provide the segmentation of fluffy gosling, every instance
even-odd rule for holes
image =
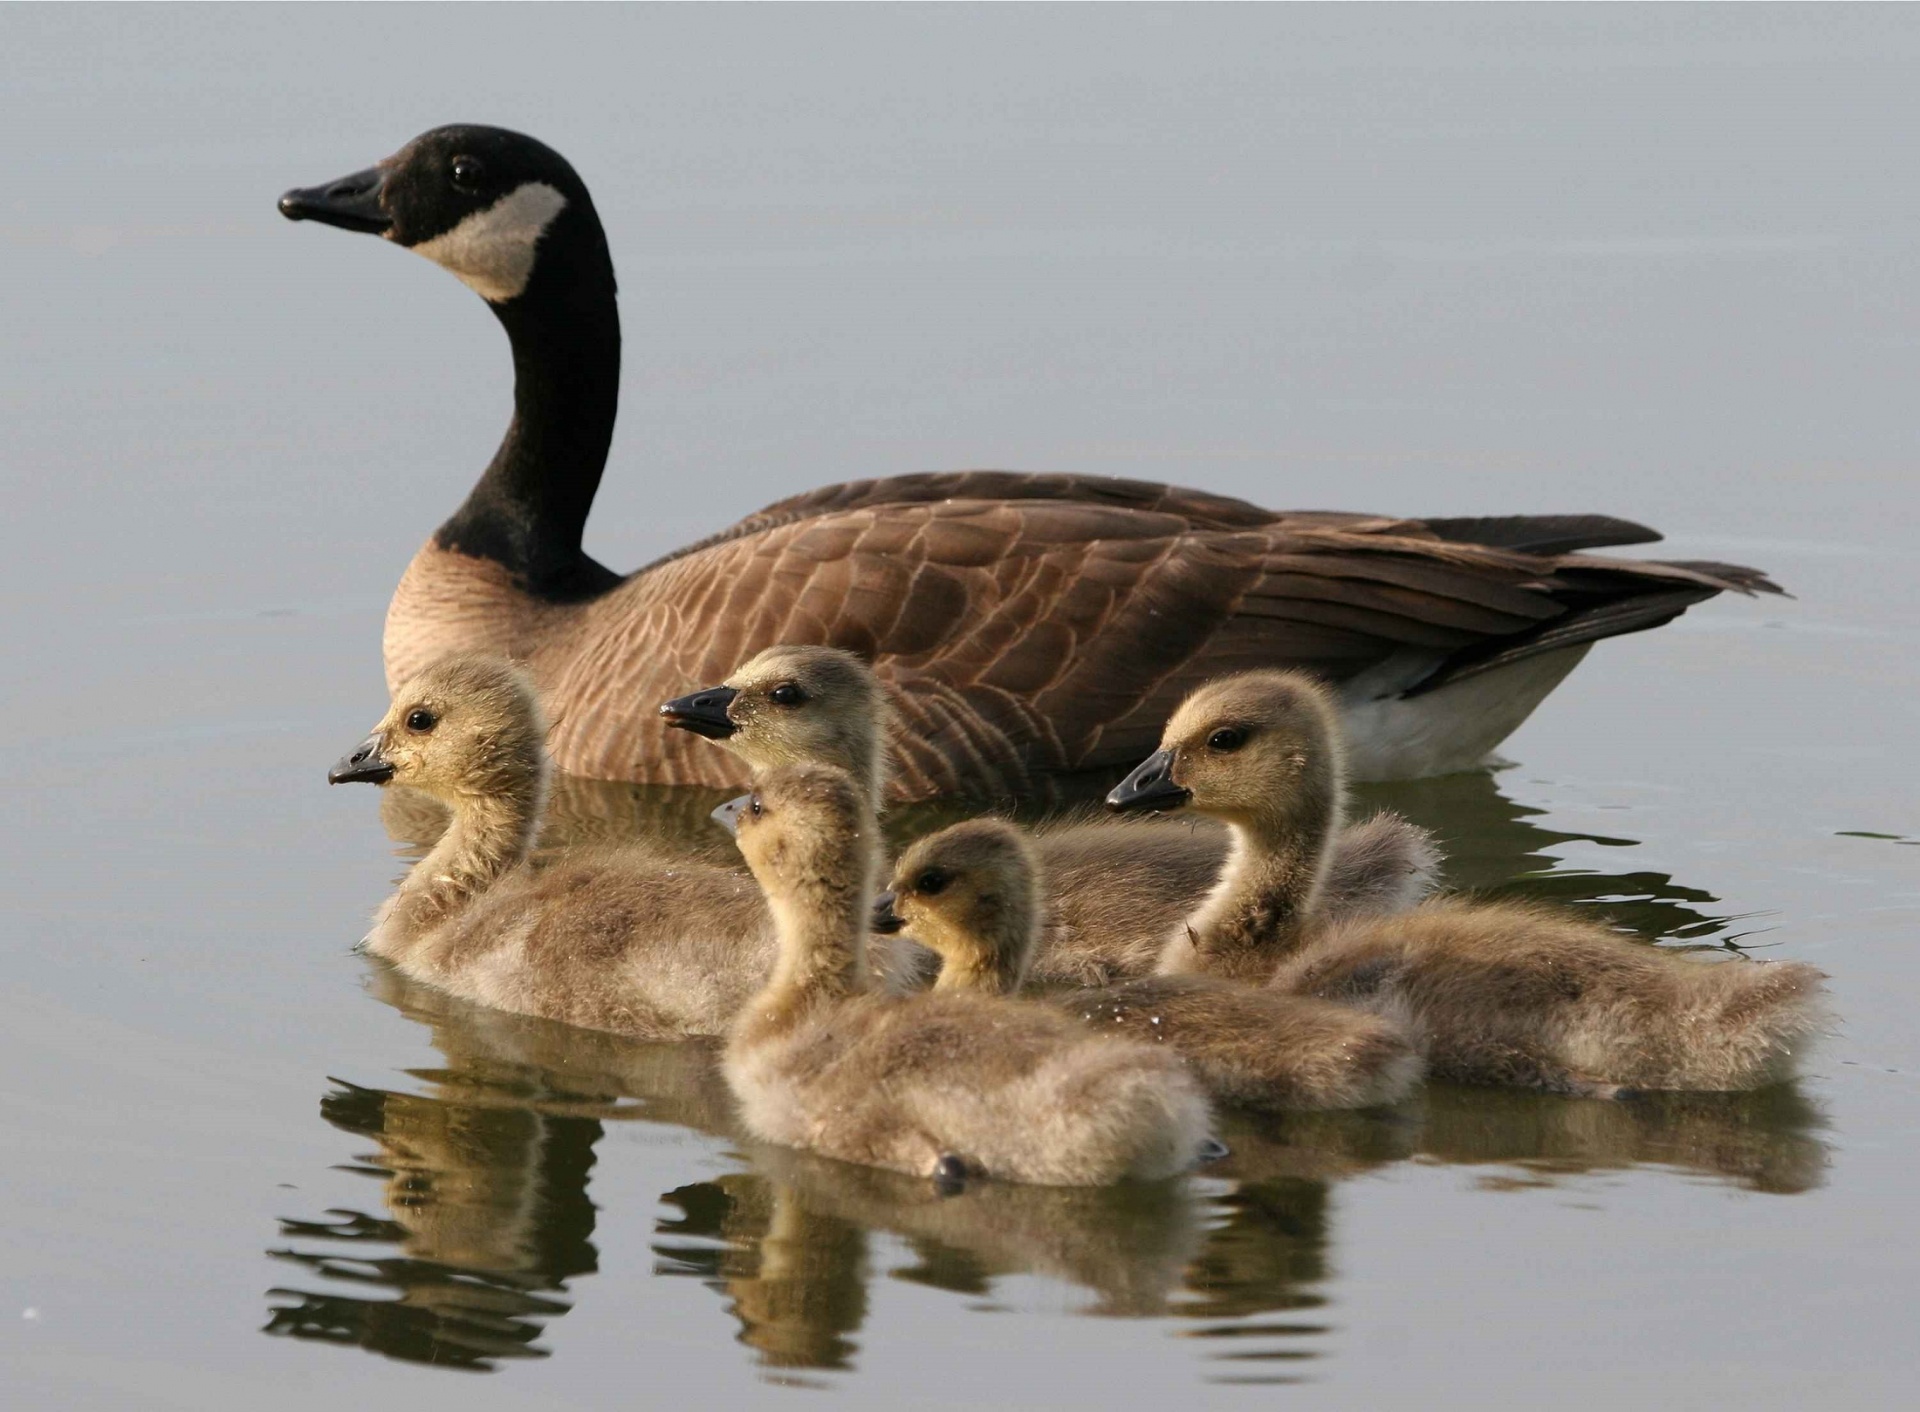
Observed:
[[[1407,1035],[1391,1020],[1326,1002],[1199,975],[1149,977],[1044,997],[1097,1031],[1164,1045],[1182,1057],[1215,1100],[1258,1109],[1336,1109],[1396,1103],[1418,1081],[1422,1066]],[[1038,929],[1041,866],[1034,847],[1019,829],[1002,821],[983,819],[961,823],[915,843],[901,858],[874,912],[875,931],[905,933],[943,958],[935,991],[1012,995],[1021,988]]]
[[[1216,888],[1169,940],[1160,967],[1165,974],[1203,973],[1270,982],[1282,991],[1356,1004],[1406,1022],[1435,1077],[1608,1097],[1626,1089],[1743,1090],[1785,1079],[1823,1022],[1820,971],[1798,963],[1696,963],[1555,909],[1518,903],[1429,902],[1405,916],[1337,921],[1327,917],[1324,895],[1331,841],[1340,827],[1344,768],[1334,707],[1324,690],[1303,675],[1268,672],[1221,680],[1197,690],[1173,713],[1159,749],[1108,797],[1115,809],[1190,807],[1226,822],[1232,836],[1231,859]]]
[[[1206,1099],[1173,1054],[1114,1038],[1092,1035],[1060,1013],[993,996],[949,993],[895,997],[873,994],[865,984],[867,930],[877,863],[877,835],[868,792],[843,771],[822,765],[785,766],[760,775],[753,793],[716,812],[735,829],[741,852],[767,895],[780,937],[774,976],[743,1011],[728,1042],[723,1068],[748,1130],[765,1141],[949,1182],[976,1175],[1048,1185],[1099,1185],[1126,1178],[1163,1178],[1188,1168],[1200,1153],[1210,1124]]]

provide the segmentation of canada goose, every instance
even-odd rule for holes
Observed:
[[[1319,1000],[1202,976],[1155,976],[1053,997],[1060,1007],[1098,1031],[1165,1045],[1186,1060],[1212,1097],[1241,1106],[1274,1109],[1356,1108],[1390,1104],[1406,1096],[1420,1076],[1421,1063],[1404,1031],[1389,1019]],[[874,927],[881,932],[904,931],[943,959],[934,990],[1010,995],[1020,990],[1039,924],[1040,863],[1035,850],[1018,829],[998,820],[978,819],[953,826],[914,844],[898,861],[888,892],[875,902]]]
[[[583,554],[580,536],[605,464],[617,407],[620,336],[613,262],[588,190],[565,158],[533,139],[496,128],[460,125],[430,130],[372,169],[280,197],[282,214],[379,236],[442,264],[485,299],[508,332],[516,374],[514,414],[501,445],[467,500],[414,557],[388,609],[384,651],[390,687],[449,650],[482,650],[528,663],[554,714],[553,752],[564,770],[593,777],[718,786],[735,782],[726,761],[666,733],[637,703],[662,700],[677,683],[713,680],[771,642],[806,640],[867,654],[897,693],[905,730],[896,787],[903,797],[1020,797],[1049,791],[1056,776],[1116,770],[1149,749],[1170,708],[1196,681],[1252,666],[1305,666],[1340,684],[1360,778],[1438,773],[1476,763],[1519,724],[1596,640],[1660,625],[1719,591],[1777,591],[1762,573],[1739,566],[1598,559],[1580,550],[1657,540],[1654,530],[1598,514],[1416,520],[1329,512],[1280,513],[1201,491],[1102,477],[974,471],[849,482],[786,499],[623,578]]]
[[[1618,1088],[1740,1090],[1784,1079],[1821,1023],[1819,970],[1797,963],[1697,964],[1560,911],[1534,905],[1439,900],[1398,917],[1327,921],[1318,898],[1329,838],[1339,825],[1344,772],[1334,703],[1322,688],[1298,674],[1261,672],[1212,683],[1195,692],[1170,718],[1160,748],[1108,796],[1116,809],[1190,807],[1226,821],[1234,836],[1232,858],[1217,889],[1169,941],[1161,970],[1271,979],[1282,990],[1354,1003],[1403,1018],[1421,1042],[1434,1077],[1606,1095]]]
[[[330,771],[329,781],[409,784],[449,806],[454,821],[377,914],[365,948],[415,978],[495,1008],[655,1039],[723,1035],[743,1003],[764,983],[774,961],[773,926],[758,888],[740,872],[629,846],[574,849],[536,870],[528,861],[549,773],[540,705],[529,678],[507,662],[475,654],[456,654],[436,662],[403,683],[388,712],[369,737]]]
[[[1032,978],[1041,983],[1097,984],[1152,971],[1169,932],[1214,886],[1227,853],[1226,832],[1209,822],[1198,830],[1131,820],[1052,821],[1035,834],[1045,892],[1040,939],[1032,961]],[[886,686],[857,655],[830,647],[782,644],[765,649],[732,672],[723,683],[666,702],[658,709],[669,724],[719,742],[757,770],[808,762],[835,765],[852,775],[878,813],[887,793],[889,743],[898,752],[899,719]],[[1431,892],[1438,880],[1440,856],[1430,834],[1396,815],[1383,813],[1342,830],[1334,854],[1325,902],[1330,915],[1350,916],[1406,910]]]
[[[723,1068],[749,1131],[764,1141],[950,1182],[976,1174],[1047,1185],[1100,1185],[1127,1177],[1160,1178],[1185,1170],[1200,1156],[1210,1120],[1206,1101],[1173,1055],[1119,1039],[1090,1034],[1064,1014],[998,997],[967,994],[879,995],[865,986],[866,940],[877,858],[875,821],[864,793],[846,773],[825,765],[786,766],[760,776],[754,792],[715,811],[730,827],[777,920],[780,954],[772,980],[744,1009],[728,1041]]]

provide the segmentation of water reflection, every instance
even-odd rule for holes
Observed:
[[[1653,1093],[1618,1102],[1576,1100],[1516,1091],[1432,1085],[1425,1092],[1420,1161],[1500,1168],[1482,1178],[1487,1186],[1539,1186],[1565,1175],[1647,1166],[1665,1167],[1763,1192],[1789,1195],[1814,1189],[1823,1183],[1828,1163],[1828,1148],[1818,1134],[1826,1125],[1824,1114],[1792,1084],[1748,1093]]]
[[[344,1168],[379,1180],[384,1216],[337,1208],[318,1219],[285,1219],[279,1233],[289,1244],[268,1252],[337,1287],[271,1290],[270,1333],[364,1347],[394,1358],[485,1370],[501,1359],[546,1356],[535,1342],[544,1323],[570,1309],[567,1283],[597,1268],[588,1180],[604,1122],[643,1118],[719,1132],[732,1111],[708,1049],[697,1045],[646,1045],[472,1006],[374,964],[369,981],[372,992],[428,1028],[445,1067],[407,1071],[424,1091],[387,1091],[332,1080],[319,1109],[332,1126],[375,1144]]]
[[[534,1343],[544,1322],[567,1311],[566,1281],[596,1268],[593,1209],[584,1192],[601,1124],[589,1119],[549,1117],[531,1108],[477,1105],[338,1084],[321,1100],[322,1115],[336,1127],[377,1144],[354,1168],[382,1181],[387,1218],[336,1208],[319,1220],[282,1220],[280,1236],[296,1243],[269,1253],[354,1293],[296,1288],[273,1289],[269,1333],[362,1346],[390,1357],[451,1367],[490,1368],[500,1359],[545,1356]]]
[[[1358,809],[1391,808],[1435,832],[1447,856],[1446,879],[1449,886],[1491,896],[1514,896],[1603,909],[1609,919],[1649,939],[1700,940],[1722,934],[1737,918],[1711,909],[1718,900],[1711,892],[1675,881],[1669,874],[1651,870],[1597,871],[1568,867],[1551,850],[1574,841],[1622,849],[1639,847],[1639,840],[1598,834],[1561,832],[1535,822],[1545,811],[1508,799],[1492,769],[1426,779],[1356,786],[1354,793]]]
[[[1407,1163],[1464,1168],[1485,1189],[1532,1187],[1587,1173],[1650,1167],[1786,1195],[1818,1187],[1828,1166],[1822,1115],[1791,1087],[1744,1095],[1656,1095],[1612,1104],[1506,1091],[1434,1086],[1396,1112],[1226,1119],[1231,1156],[1191,1181],[1085,1193],[987,1184],[942,1198],[927,1183],[743,1142],[710,1045],[650,1045],[470,1006],[370,962],[369,989],[426,1029],[443,1062],[389,1091],[333,1081],[320,1103],[323,1118],[361,1143],[349,1168],[379,1182],[379,1212],[345,1209],[283,1222],[273,1256],[306,1273],[311,1285],[271,1290],[268,1332],[362,1347],[391,1357],[476,1370],[539,1355],[541,1328],[568,1311],[577,1281],[598,1267],[589,1180],[605,1123],[642,1119],[719,1137],[741,1155],[741,1170],[667,1190],[652,1244],[654,1273],[718,1295],[764,1377],[797,1382],[858,1366],[861,1329],[889,1282],[912,1283],[990,1310],[1018,1301],[1027,1276],[1076,1293],[1077,1314],[1154,1319],[1201,1350],[1221,1382],[1295,1382],[1305,1376],[1331,1328],[1339,1187],[1350,1178]],[[1561,868],[1552,850],[1574,839],[1628,847],[1632,841],[1550,831],[1485,772],[1363,789],[1362,806],[1396,807],[1443,836],[1455,885],[1602,906],[1619,921],[1661,939],[1716,937],[1730,924],[1709,894],[1654,871],[1589,872]],[[732,847],[705,817],[719,793],[561,780],[545,829],[546,846],[640,836],[668,849],[725,860]],[[421,797],[386,791],[382,817],[410,852],[430,846],[445,815]],[[890,822],[897,841],[949,821],[951,810],[899,810]]]
[[[867,1232],[861,1225],[812,1208],[788,1189],[756,1173],[737,1173],[667,1192],[662,1200],[682,1213],[658,1222],[655,1274],[693,1278],[722,1294],[740,1325],[739,1341],[753,1350],[760,1367],[771,1372],[843,1369],[852,1366],[856,1333],[864,1323],[868,1307],[869,1252]]]

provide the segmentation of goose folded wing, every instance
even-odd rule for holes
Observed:
[[[1548,554],[1659,541],[1659,532],[1635,522],[1601,514],[1561,514],[1411,519],[1335,511],[1273,511],[1240,499],[1164,483],[1105,476],[981,470],[909,474],[832,484],[777,501],[675,555],[822,515],[846,511],[952,500],[1013,501],[1053,500],[1177,515],[1193,530],[1341,527]]]
[[[699,550],[672,565],[679,629],[655,639],[682,644],[681,681],[719,680],[733,664],[774,642],[832,643],[873,658],[901,708],[895,743],[910,772],[941,788],[963,788],[971,771],[1024,784],[1030,772],[1104,768],[1150,749],[1166,716],[1194,679],[1257,666],[1294,665],[1341,683],[1388,659],[1409,657],[1423,665],[1406,689],[1429,688],[1460,672],[1665,621],[1702,596],[1768,584],[1747,571],[1534,553],[1438,539],[1417,525],[1373,520],[1197,532],[1183,513],[1086,501],[945,498],[805,516]],[[598,658],[610,670],[619,653]]]

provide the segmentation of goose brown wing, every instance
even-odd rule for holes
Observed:
[[[598,605],[608,630],[576,657],[556,698],[556,748],[570,769],[625,774],[634,759],[598,761],[586,735],[634,730],[659,699],[716,680],[761,648],[779,642],[832,644],[868,655],[897,694],[896,748],[912,793],[1028,793],[1038,775],[1123,764],[1151,748],[1170,709],[1199,679],[1239,669],[1287,664],[1340,682],[1409,651],[1431,667],[1411,686],[1433,685],[1455,661],[1461,669],[1647,625],[1619,606],[1645,599],[1662,622],[1699,597],[1755,585],[1702,567],[1544,555],[1438,539],[1416,523],[1356,517],[1246,529],[1194,529],[1185,513],[1068,500],[946,498],[802,516],[680,556],[625,586],[642,597],[622,610],[623,591]],[[712,746],[654,732],[638,758],[660,753],[697,769],[688,744],[713,757]],[[1555,639],[1554,626],[1584,613],[1588,637]]]
[[[1276,512],[1240,499],[1162,483],[1104,476],[981,470],[909,474],[832,484],[780,500],[697,542],[672,552],[655,564],[663,563],[728,542],[805,520],[848,511],[959,500],[995,502],[1052,501],[1176,516],[1193,530],[1262,528],[1284,523],[1303,525],[1393,525],[1417,533],[1420,523],[1360,513],[1324,511]],[[1606,517],[1543,517],[1550,518],[1600,519]]]
[[[911,474],[833,484],[780,500],[702,540],[675,551],[660,562],[810,518],[852,510],[956,500],[1013,501],[1045,500],[1176,515],[1194,530],[1331,527],[1389,529],[1397,534],[1545,554],[1659,541],[1659,532],[1635,522],[1595,513],[1411,519],[1335,511],[1273,511],[1243,500],[1163,483],[1094,475],[1036,474],[993,469]]]

